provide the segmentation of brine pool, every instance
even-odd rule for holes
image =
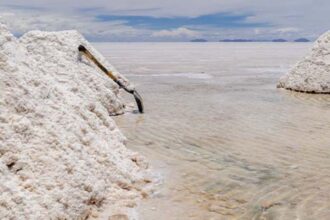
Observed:
[[[153,196],[142,202],[139,208],[140,219],[146,220],[199,219],[327,219],[330,214],[330,96],[298,93],[275,88],[280,76],[284,74],[300,59],[307,53],[312,44],[307,43],[96,43],[95,45],[123,75],[136,84],[137,89],[144,99],[145,114],[135,114],[131,112],[114,118],[119,127],[128,139],[128,147],[139,152],[148,158],[154,170],[162,177]],[[134,101],[130,95],[125,97],[134,105]]]

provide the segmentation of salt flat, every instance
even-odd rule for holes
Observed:
[[[330,120],[330,95],[317,95],[292,92],[276,88],[277,80],[308,52],[312,44],[298,43],[98,43],[94,45],[117,67],[121,73],[137,84],[138,90],[144,98],[146,113],[142,115],[129,113],[115,118],[119,127],[128,138],[128,146],[149,158],[154,168],[163,178],[153,198],[145,201],[140,208],[141,219],[313,219],[327,219],[330,214]]]

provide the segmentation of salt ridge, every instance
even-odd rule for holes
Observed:
[[[0,25],[0,215],[0,219],[85,219],[89,217],[97,217],[97,212],[106,207],[112,214],[128,213],[136,204],[136,200],[146,195],[145,188],[151,180],[147,162],[142,156],[125,148],[125,138],[117,127],[110,115],[124,113],[124,104],[119,95],[118,87],[87,60],[80,56],[77,49],[81,43],[85,46],[123,81],[128,84],[127,80],[123,77],[76,31],[50,32],[33,31],[26,34],[19,39],[15,38],[4,25]],[[131,220],[136,217],[130,215]]]
[[[300,61],[290,70],[288,74],[284,75],[279,81],[278,86],[280,88],[284,88],[296,91],[314,93],[330,93],[330,31],[324,34],[318,38],[313,47],[311,51],[304,59]]]

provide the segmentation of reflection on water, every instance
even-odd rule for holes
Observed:
[[[133,82],[137,84],[138,90],[143,96],[147,112],[143,115],[128,114],[114,118],[127,137],[129,147],[140,152],[150,159],[154,168],[164,176],[164,181],[153,198],[145,201],[140,209],[141,219],[251,219],[327,219],[330,213],[330,96],[297,93],[276,89],[276,80],[309,50],[310,44],[237,43],[233,44],[211,43],[202,44],[184,43],[139,43],[119,44],[114,43],[95,45],[110,59],[113,64]]]

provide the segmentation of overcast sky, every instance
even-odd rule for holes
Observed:
[[[91,40],[106,41],[185,41],[196,38],[204,38],[211,41],[230,38],[264,39],[285,38],[289,40],[304,37],[314,40],[317,36],[330,29],[330,0],[324,0],[205,0],[92,0],[88,1],[76,0],[0,0],[0,21],[6,23],[14,34],[20,35],[27,31],[35,29],[50,30],[77,29]]]

